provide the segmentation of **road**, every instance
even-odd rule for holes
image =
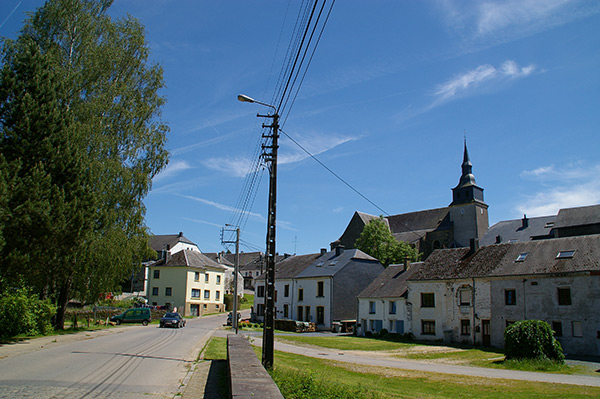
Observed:
[[[78,334],[79,338],[65,336],[45,338],[45,345],[35,344],[16,344],[0,347],[0,398],[21,398],[25,397],[48,398],[137,398],[142,397],[173,398],[187,374],[189,368],[196,358],[205,340],[216,328],[224,323],[226,319],[225,314],[194,319],[188,319],[186,327],[181,329],[163,329],[156,326],[127,325],[98,335],[90,333],[88,337]]]

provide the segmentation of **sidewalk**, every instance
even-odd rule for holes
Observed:
[[[519,380],[600,387],[600,376],[572,375],[495,369],[427,362],[422,362],[398,359],[391,357],[376,356],[367,352],[357,351],[343,351],[317,347],[299,346],[275,341],[276,350],[317,358],[343,362],[367,365],[429,372],[490,378]],[[252,335],[252,344],[262,347],[262,338]]]

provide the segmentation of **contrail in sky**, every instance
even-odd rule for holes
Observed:
[[[10,18],[20,5],[21,5],[22,1],[19,1],[19,2],[8,15],[0,25],[0,29],[2,28],[9,18]]]

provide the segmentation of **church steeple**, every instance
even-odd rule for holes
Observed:
[[[484,203],[483,194],[483,189],[477,186],[476,183],[475,178],[472,172],[472,164],[469,157],[466,140],[466,137],[464,140],[464,148],[463,161],[461,166],[462,172],[458,185],[452,189],[453,193],[453,201],[451,205],[469,203],[475,201]]]

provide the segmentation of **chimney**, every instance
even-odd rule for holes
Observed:
[[[335,248],[335,256],[340,256],[344,251],[344,246],[340,244],[340,245]]]
[[[472,238],[470,240],[470,246],[469,255],[474,254],[479,248],[479,243],[478,239]]]
[[[405,256],[404,261],[404,271],[408,271],[410,268],[410,260],[409,256]]]
[[[171,257],[170,250],[170,245],[168,244],[166,245],[165,256],[165,264],[169,262]]]
[[[326,248],[321,248],[320,250],[320,254],[321,256],[326,254],[328,252]]]
[[[522,228],[527,228],[528,226],[528,219],[524,213],[524,215],[522,221]]]

